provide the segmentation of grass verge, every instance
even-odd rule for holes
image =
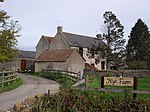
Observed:
[[[12,90],[18,87],[23,84],[23,81],[19,78],[20,79],[16,80],[16,82],[9,84],[11,85],[4,86],[4,88],[0,88],[0,93]]]
[[[52,80],[56,81],[57,82],[61,85],[62,88],[70,88],[72,84],[73,85],[75,82],[76,81],[71,80],[69,76],[66,75],[61,73],[47,72],[36,72],[38,73],[34,73],[33,75],[46,78]]]
[[[149,90],[150,92],[150,78],[138,78],[138,88],[136,89],[141,90]],[[91,88],[100,88],[101,86],[101,82],[99,81],[101,81],[99,77],[97,76],[89,76],[89,80],[88,87]],[[105,86],[105,88],[118,89],[128,89],[133,90],[133,87],[126,87],[112,86]],[[150,101],[150,94],[138,94],[138,99],[149,99]],[[110,95],[113,96],[123,97],[125,93],[117,93],[109,92]],[[131,95],[133,94],[129,93],[130,96],[133,96]]]

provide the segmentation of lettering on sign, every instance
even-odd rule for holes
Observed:
[[[133,86],[133,82],[134,78],[132,77],[104,77],[104,85],[108,85],[117,86]]]

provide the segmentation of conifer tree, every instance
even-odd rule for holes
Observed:
[[[148,28],[148,26],[140,19],[138,19],[131,31],[129,38],[128,43],[126,47],[127,54],[126,55],[126,61],[129,62],[139,62],[143,61],[147,62],[147,64],[149,63],[150,55],[150,34]]]
[[[140,19],[138,19],[136,24],[135,25],[132,29],[129,37],[128,43],[126,48],[127,50],[127,61],[132,61],[136,60],[145,61],[147,56],[148,51],[147,53],[147,51],[149,46],[148,44],[150,37],[150,33],[149,33],[147,25]]]
[[[94,49],[92,48],[89,50],[93,50],[96,52],[97,60],[98,60],[100,59],[97,59],[101,57],[106,59],[107,61],[107,69],[110,69],[111,62],[116,68],[122,63],[122,58],[124,53],[124,49],[125,39],[123,39],[123,37],[124,31],[123,33],[124,28],[121,24],[119,20],[118,19],[115,14],[114,15],[111,11],[107,11],[103,14],[104,22],[104,31],[100,40],[101,41],[103,41],[103,43],[101,42],[100,41],[98,45],[93,45],[94,47]],[[101,35],[100,33],[99,35]]]

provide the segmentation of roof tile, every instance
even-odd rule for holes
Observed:
[[[43,35],[42,37],[50,44],[54,38],[55,37],[45,36]]]
[[[65,50],[53,50],[49,51],[47,50],[40,55],[40,56],[36,58],[36,61],[42,61],[57,62],[63,62],[67,61],[67,59],[71,56],[74,51],[73,49],[69,49]]]
[[[72,46],[79,47],[87,48],[92,47],[92,44],[93,46],[96,42],[96,44],[102,41],[100,41],[100,40],[94,37],[87,36],[81,35],[70,33],[63,32],[64,35],[67,39],[72,45]]]

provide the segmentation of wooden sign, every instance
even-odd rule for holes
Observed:
[[[134,78],[132,77],[104,77],[104,85],[118,86],[133,86],[134,80]]]

